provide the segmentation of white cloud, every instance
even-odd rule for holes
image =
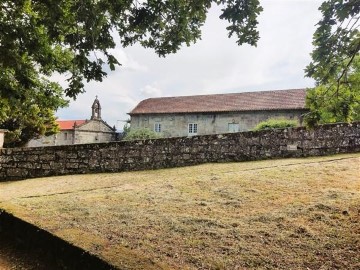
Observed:
[[[141,88],[140,92],[142,96],[146,98],[153,97],[158,97],[162,96],[162,91],[158,88],[151,85],[146,85],[145,87]]]

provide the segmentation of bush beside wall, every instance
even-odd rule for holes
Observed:
[[[265,130],[269,129],[282,128],[293,128],[298,126],[299,125],[298,121],[294,120],[284,119],[286,118],[272,118],[265,121],[259,123],[254,129],[254,131]]]
[[[360,152],[360,122],[349,124],[344,123],[319,126],[313,130],[308,130],[302,127],[296,128],[267,130],[254,132],[231,133],[227,134],[135,141],[125,141],[108,143],[29,148],[0,149],[0,181],[5,181],[59,175],[94,173],[105,172],[116,172],[174,167],[213,162],[222,162],[256,160],[272,158],[316,156],[340,153]]]

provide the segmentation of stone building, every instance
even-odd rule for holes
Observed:
[[[217,134],[233,132],[247,131],[253,129],[258,123],[271,118],[279,118],[296,119],[301,126],[302,120],[302,116],[307,110],[305,106],[306,89],[293,89],[289,90],[281,90],[237,93],[227,94],[204,95],[172,97],[152,98],[141,101],[129,114],[131,117],[131,129],[148,128],[160,133],[165,137],[190,136],[194,135]]]
[[[116,129],[108,125],[101,117],[101,106],[99,101],[96,97],[91,108],[92,110],[92,114],[90,120],[57,120],[60,130],[60,132],[54,135],[48,136],[44,136],[38,139],[34,139],[30,141],[27,145],[29,147],[63,145],[93,143],[107,142],[116,140]]]

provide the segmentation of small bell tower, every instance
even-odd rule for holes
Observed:
[[[92,108],[92,113],[91,120],[101,120],[101,106],[97,96],[96,97],[91,108]]]

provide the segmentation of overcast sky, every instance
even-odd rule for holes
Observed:
[[[59,119],[89,119],[91,115],[91,105],[97,94],[102,107],[102,118],[110,125],[122,129],[125,120],[129,118],[128,114],[141,100],[151,97],[227,93],[312,87],[314,84],[312,80],[304,77],[304,69],[310,61],[310,53],[312,49],[312,37],[315,27],[321,16],[318,10],[322,0],[260,0],[264,9],[259,18],[260,39],[256,48],[248,45],[237,46],[234,38],[229,39],[225,28],[227,24],[218,18],[220,14],[220,8],[215,7],[210,10],[206,23],[202,29],[202,40],[189,47],[184,46],[178,53],[160,59],[151,49],[144,49],[139,46],[125,48],[117,47],[114,53],[122,64],[116,71],[109,73],[103,82],[92,82],[85,85],[86,93],[80,94],[76,100],[71,102],[69,107],[60,110],[56,113]]]

